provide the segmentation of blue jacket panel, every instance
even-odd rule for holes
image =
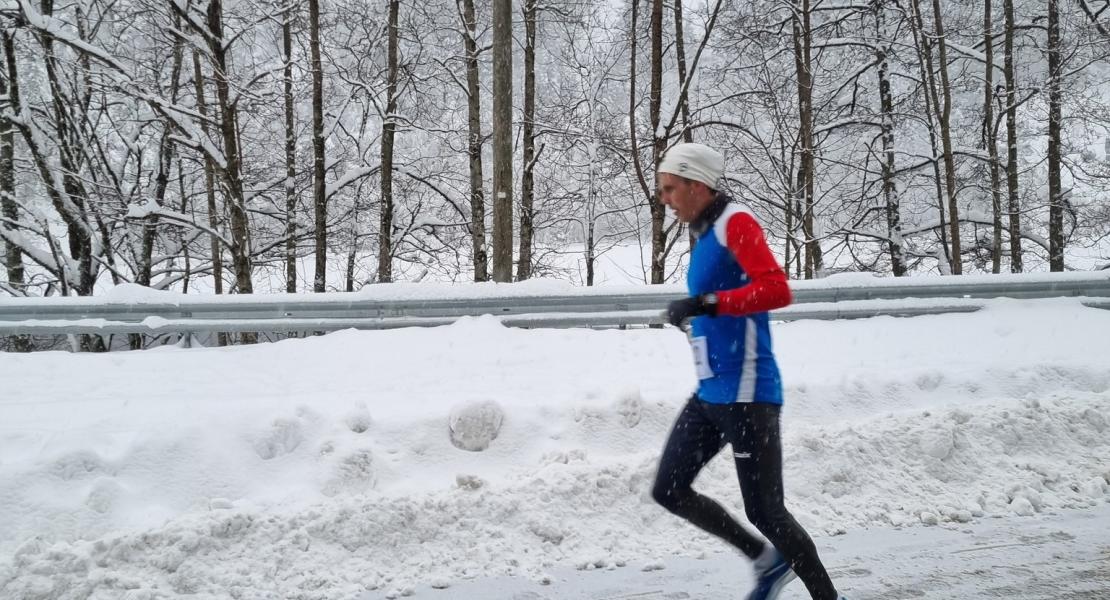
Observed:
[[[768,312],[741,316],[701,316],[692,320],[691,339],[704,338],[711,375],[700,379],[698,394],[703,401],[714,403],[751,402],[783,404],[781,376],[773,353]],[[711,223],[704,223],[693,248],[687,278],[688,289],[691,296],[739,288],[748,284],[748,277],[728,247],[725,225],[730,217],[738,212],[747,212],[741,205],[729,202]]]

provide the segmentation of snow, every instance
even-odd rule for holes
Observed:
[[[109,53],[92,44],[88,43],[67,31],[58,19],[39,13],[28,0],[17,0],[22,18],[32,27],[49,34],[53,37],[91,56],[116,70],[121,74],[125,75],[129,72]]]
[[[853,600],[860,598],[944,600],[948,599],[1019,598],[1023,600],[1104,599],[1110,576],[1104,568],[1105,533],[1110,527],[1110,504],[1094,510],[1067,511],[1030,518],[979,520],[971,523],[907,529],[873,529],[848,532],[823,548],[822,557],[839,589]],[[628,564],[626,569],[610,563],[586,573],[568,569],[554,569],[540,582],[506,577],[460,583],[446,593],[423,586],[412,589],[415,600],[453,598],[492,600],[659,600],[739,598],[752,584],[751,570],[733,553],[717,554]],[[795,600],[806,597],[800,583],[791,583],[781,598]],[[392,591],[364,594],[359,600],[376,600],[398,596]]]
[[[160,303],[162,303],[174,298],[179,298],[183,296],[172,292],[158,290],[138,284],[130,283],[121,283],[109,289],[97,298],[110,304]]]
[[[985,65],[987,64],[987,60],[985,52],[980,51],[970,47],[954,42],[947,38],[945,41],[946,46],[967,57],[975,60]],[[1004,67],[996,62],[992,65],[999,73],[1004,72]]]
[[[325,184],[325,190],[324,194],[325,198],[330,198],[347,186],[361,179],[376,173],[381,169],[381,165],[367,165],[360,167],[351,169],[345,172],[336,179],[336,181]]]
[[[492,597],[509,587],[488,583],[489,594],[460,592],[495,577],[543,583],[551,598],[596,596],[559,594],[568,572],[613,570],[666,579],[696,571],[688,561],[722,552],[716,578],[736,556],[653,504],[648,491],[665,434],[695,382],[687,342],[676,329],[619,331],[511,329],[485,316],[439,328],[359,331],[245,347],[153,350],[104,354],[5,354],[0,368],[0,598],[383,598],[411,593],[446,598]],[[822,322],[800,321],[773,326],[785,384],[784,442],[788,504],[838,566],[848,563],[870,531],[880,531],[888,550],[922,538],[956,544],[946,531],[1031,530],[1054,513],[1107,515],[1110,443],[1110,312],[1061,301],[993,301],[977,313]],[[719,456],[697,484],[738,515],[743,515],[732,465]],[[1106,547],[1105,527],[1086,535]],[[841,568],[837,580],[853,581]]]
[[[140,203],[134,202],[128,205],[127,210],[125,214],[125,218],[132,219],[142,219],[158,213],[159,206],[156,202],[150,201]]]

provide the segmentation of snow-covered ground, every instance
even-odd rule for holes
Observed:
[[[992,598],[1030,600],[1106,600],[1110,591],[1110,503],[1093,509],[1050,511],[1031,517],[978,519],[970,523],[948,523],[935,527],[857,529],[823,542],[822,558],[840,591],[853,600],[979,600]],[[734,553],[725,552],[691,557],[674,557],[662,562],[618,566],[611,564],[588,571],[557,568],[545,583],[509,576],[466,581],[444,591],[425,586],[412,589],[412,600],[440,600],[451,598],[494,600],[717,600],[744,598],[753,583],[751,569]],[[796,581],[785,588],[781,600],[808,599],[803,586]],[[367,592],[360,600],[387,600],[397,593]]]
[[[683,334],[677,330],[508,330],[490,318],[466,319],[446,328],[342,333],[251,347],[0,356],[0,598],[584,598],[592,596],[566,573],[652,582],[686,577],[690,587],[672,585],[655,597],[726,598],[717,583],[734,563],[741,591],[746,569],[717,542],[653,505],[648,494],[660,446],[695,377]],[[983,312],[900,319],[810,322],[774,326],[788,400],[784,420],[788,504],[813,535],[853,598],[991,597],[980,589],[940,581],[948,596],[919,591],[881,593],[881,548],[940,557],[939,547],[973,548],[969,556],[1006,542],[1009,532],[1030,532],[1010,556],[1015,584],[1047,572],[1068,535],[1084,543],[1076,555],[1106,571],[1110,555],[1110,312],[1082,307],[1074,300],[992,301]],[[697,485],[743,514],[730,461],[714,460]],[[1073,526],[1087,533],[1069,533],[1039,547],[1028,540]],[[1052,598],[1017,589],[1004,598]]]

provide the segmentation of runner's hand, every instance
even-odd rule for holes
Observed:
[[[671,302],[666,313],[667,321],[677,327],[681,327],[687,320],[698,316],[707,315],[715,316],[717,306],[716,297],[713,293],[699,296],[686,298]]]

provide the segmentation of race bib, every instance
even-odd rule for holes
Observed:
[[[705,379],[712,378],[714,374],[709,364],[707,340],[704,336],[700,336],[691,338],[690,343],[693,354],[696,371],[699,379]]]

